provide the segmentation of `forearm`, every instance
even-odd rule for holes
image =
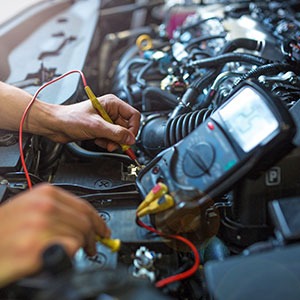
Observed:
[[[74,141],[94,139],[99,146],[106,148],[110,151],[114,150],[119,144],[126,144],[130,145],[135,143],[135,139],[139,126],[140,115],[138,111],[115,96],[110,94],[98,98],[113,121],[114,125],[104,120],[93,107],[89,100],[70,105],[55,105],[36,100],[31,107],[26,116],[23,128],[24,131],[39,135],[42,135],[56,142],[65,143]],[[24,112],[33,97],[26,92],[15,87],[0,82],[0,129],[18,130],[21,119]]]
[[[26,107],[32,98],[32,95],[20,89],[4,83],[0,81],[0,128],[10,130],[18,130],[21,118],[24,111]],[[54,122],[53,118],[53,111],[55,108],[55,106],[36,100],[35,102],[29,111],[25,120],[24,127],[23,126],[24,131],[30,132],[36,134],[47,135],[53,131]]]

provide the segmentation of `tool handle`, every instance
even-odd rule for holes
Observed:
[[[116,252],[120,250],[121,244],[121,243],[120,239],[103,238],[98,236],[97,235],[96,240],[101,243],[105,246],[109,248],[112,252]]]
[[[103,107],[100,103],[95,95],[89,86],[85,86],[84,88],[86,92],[86,93],[91,101],[93,106],[102,117],[104,120],[112,124],[114,123]]]
[[[102,117],[104,120],[112,124],[114,124],[112,120],[108,114],[100,103],[95,95],[89,86],[85,86],[84,88],[86,93],[88,97],[92,103],[93,106]],[[132,160],[136,161],[136,157],[135,154],[129,145],[121,144],[120,145],[121,147],[123,152],[127,154]]]

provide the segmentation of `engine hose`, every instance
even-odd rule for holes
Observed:
[[[219,65],[223,65],[230,62],[241,62],[248,63],[254,65],[264,65],[268,63],[269,61],[263,58],[251,54],[243,53],[227,53],[211,58],[207,58],[195,61],[188,64],[187,67],[191,67],[206,68],[215,67]]]
[[[144,74],[154,65],[154,61],[149,61],[147,64],[142,67],[138,73],[136,78],[136,82],[140,85],[140,87],[144,88],[146,86],[146,82],[143,78]]]
[[[281,72],[284,72],[291,71],[299,75],[300,73],[300,69],[299,67],[288,64],[280,63],[271,63],[273,64],[269,64],[258,67],[242,75],[237,81],[234,86],[236,86],[241,82],[250,78],[257,78],[262,75],[275,75]]]
[[[188,50],[192,47],[201,43],[202,42],[215,39],[224,39],[226,37],[227,33],[223,32],[221,33],[216,35],[202,36],[191,40],[185,47],[186,50]]]
[[[56,161],[57,161],[58,157],[60,156],[63,149],[63,144],[58,143],[56,144],[55,144],[52,150],[49,154],[45,155],[43,155],[39,165],[39,169],[42,170],[50,166]]]
[[[135,59],[131,61],[126,65],[126,70],[124,78],[123,86],[123,90],[125,93],[127,102],[132,106],[134,106],[135,105],[133,96],[132,95],[130,90],[129,89],[129,72],[131,67],[135,64],[146,64],[147,62],[146,60],[140,59]],[[119,81],[122,82],[122,80]]]
[[[262,41],[253,40],[253,39],[244,38],[240,38],[227,42],[221,51],[222,54],[229,53],[227,52],[232,52],[240,48],[249,50],[254,51],[259,51],[262,49],[263,43]],[[211,102],[213,93],[208,93],[203,102],[198,108],[204,107],[208,106]],[[195,83],[196,88],[201,91],[206,83],[206,80],[203,85],[203,83],[199,81]],[[214,72],[210,77],[209,79],[210,79],[214,80],[216,77]],[[218,69],[218,74],[220,70],[221,71],[222,70]]]
[[[71,142],[66,144],[66,148],[75,155],[81,158],[95,159],[108,158],[112,158],[119,159],[123,161],[131,162],[132,161],[127,155],[115,153],[101,152],[96,152],[84,149],[76,143],[75,142]]]
[[[125,76],[129,73],[131,68],[135,66],[144,65],[148,63],[148,60],[141,58],[133,58],[127,61],[128,62],[123,61],[119,64],[123,66],[122,68],[118,67],[114,79],[115,82],[113,88],[115,90],[120,90],[123,85],[125,80]]]
[[[153,110],[153,107],[152,107],[154,103],[158,104],[161,106],[163,104],[167,104],[168,107],[174,108],[178,103],[177,97],[173,94],[164,91],[157,87],[148,87],[142,91],[142,110],[145,111],[149,111]]]
[[[115,73],[114,81],[116,82],[118,87],[122,87],[123,80],[125,75],[129,72],[132,67],[136,65],[138,66],[147,64],[148,60],[141,58],[131,58],[129,59],[125,56],[121,61],[119,64]],[[131,54],[134,55],[135,53]]]
[[[199,56],[209,57],[213,56],[211,54],[204,50],[202,50],[194,48],[194,49],[191,50],[189,54],[189,59],[191,59],[191,60],[196,58],[197,54]]]
[[[166,126],[165,135],[165,144],[167,148],[173,145],[181,140],[194,130],[197,127],[211,114],[213,110],[205,109],[207,108],[195,111],[175,117],[174,119],[169,119]]]
[[[262,49],[263,43],[262,41],[252,40],[254,39],[243,38],[240,38],[233,40],[226,43],[221,51],[222,54],[232,52],[240,48],[249,50],[254,51],[259,51]]]

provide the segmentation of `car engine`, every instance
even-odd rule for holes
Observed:
[[[89,258],[82,249],[70,260],[58,244],[44,252],[44,267],[38,274],[18,281],[0,291],[1,299],[139,299],[255,299],[299,299],[300,291],[300,167],[300,3],[295,0],[282,1],[146,0],[44,0],[31,6],[0,26],[1,80],[33,94],[45,83],[71,70],[81,70],[97,97],[110,92],[141,111],[140,129],[133,148],[141,167],[120,151],[110,153],[88,141],[59,144],[40,136],[24,134],[23,147],[27,167],[33,184],[47,182],[71,192],[93,205],[111,229],[113,238],[120,239],[122,244],[118,252],[99,242],[96,255]],[[20,157],[17,132],[0,130],[0,203],[28,188]],[[87,99],[79,75],[70,75],[44,89],[39,95],[40,100],[53,104],[66,105]],[[264,103],[256,107],[247,105],[246,91]],[[187,244],[173,237],[178,235],[188,240]],[[272,122],[278,125],[263,135]],[[258,120],[258,127],[247,128]],[[146,213],[144,205],[150,205]]]

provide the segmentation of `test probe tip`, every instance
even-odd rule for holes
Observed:
[[[131,148],[129,148],[125,151],[124,151],[135,163],[138,167],[141,167],[141,165],[138,161],[135,154]]]
[[[134,161],[136,165],[140,168],[143,166],[137,161],[137,160],[136,158]]]

